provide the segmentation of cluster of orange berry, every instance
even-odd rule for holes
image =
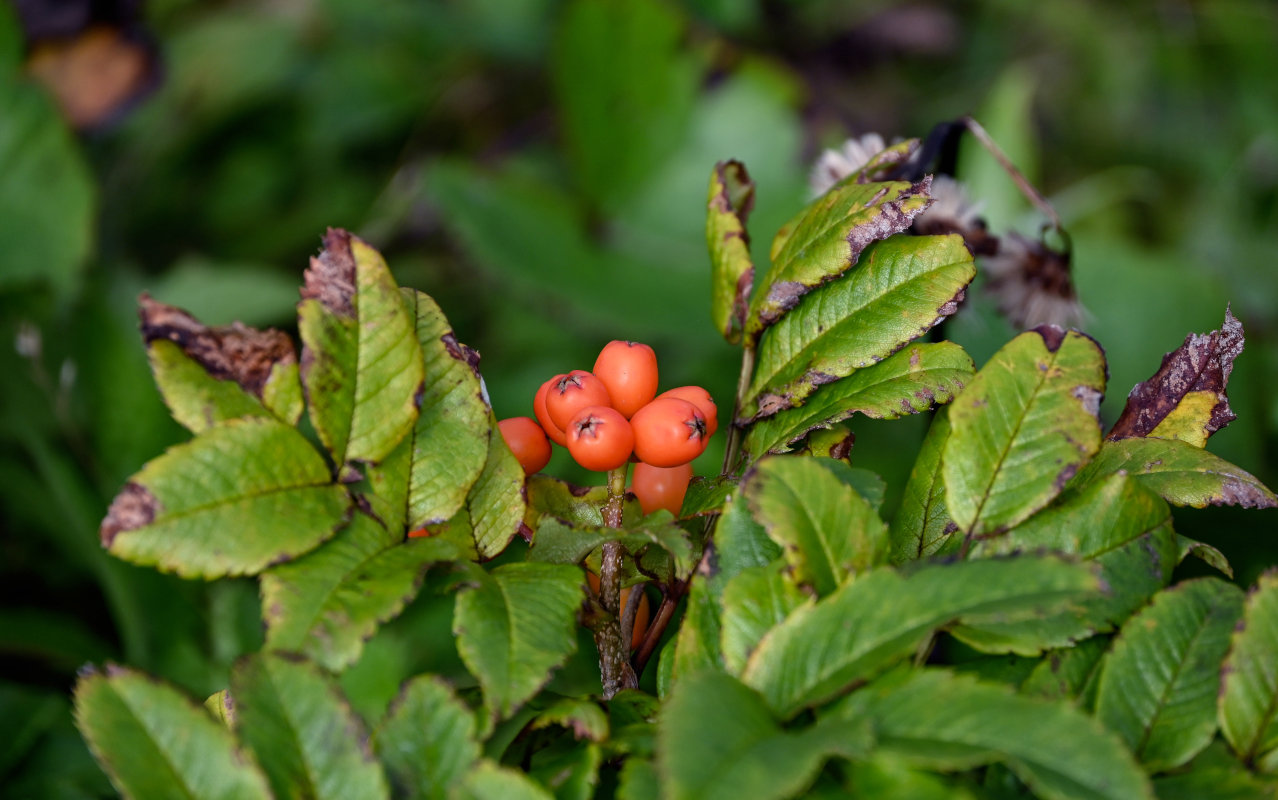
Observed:
[[[543,469],[551,456],[551,441],[567,448],[573,459],[585,469],[607,472],[636,460],[631,486],[646,513],[664,507],[677,514],[691,474],[690,462],[703,452],[709,438],[717,429],[717,407],[706,389],[695,386],[677,387],[657,395],[658,379],[657,357],[651,347],[640,343],[617,340],[605,345],[591,371],[577,370],[551,378],[538,389],[533,402],[535,418],[517,417],[499,421],[502,436],[528,475]]]

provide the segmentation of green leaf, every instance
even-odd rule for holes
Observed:
[[[1182,562],[1186,558],[1191,555],[1196,556],[1205,563],[1213,567],[1232,579],[1234,575],[1233,569],[1225,555],[1216,548],[1206,543],[1194,540],[1179,534],[1176,536],[1178,547],[1178,561]]]
[[[1232,635],[1229,652],[1222,669],[1223,681],[1218,707],[1218,717],[1222,734],[1243,761],[1271,773],[1278,772],[1278,675],[1274,668],[1278,661],[1278,571],[1270,570],[1263,574],[1248,595],[1241,625]]]
[[[751,260],[746,221],[754,202],[755,185],[741,162],[732,160],[716,164],[711,175],[707,204],[706,238],[711,260],[711,317],[716,328],[731,343],[738,343],[744,330],[755,270]]]
[[[0,78],[0,174],[5,176],[0,185],[0,251],[6,254],[0,262],[0,288],[7,289],[23,284],[44,281],[62,293],[69,291],[90,254],[93,245],[97,202],[94,178],[83,157],[80,148],[45,92],[33,84],[4,73]]]
[[[877,363],[855,371],[849,376],[820,387],[800,407],[785,410],[758,421],[748,429],[744,447],[753,460],[769,452],[788,452],[801,437],[812,431],[850,418],[857,412],[874,419],[891,419],[928,410],[952,400],[972,378],[973,362],[959,346],[949,342],[912,344]]]
[[[766,531],[750,514],[747,504],[738,493],[727,504],[714,530],[714,543],[721,580],[727,581],[745,569],[767,565],[782,555],[782,548],[769,537]]]
[[[873,798],[877,800],[977,800],[976,796],[966,788],[933,773],[913,768],[909,764],[908,759],[877,754],[870,758],[847,765],[847,789],[850,796],[855,797]]]
[[[741,675],[751,654],[766,633],[784,620],[808,598],[783,573],[785,565],[778,560],[767,566],[751,567],[742,571],[726,583],[722,594],[721,643],[724,665],[732,675]]]
[[[125,796],[141,798],[179,796],[191,798],[269,798],[271,794],[265,777],[251,756],[239,747],[228,729],[197,704],[173,688],[140,673],[109,665],[104,673],[92,668],[81,675],[75,687],[75,715],[77,727],[118,790]]]
[[[957,304],[975,273],[972,258],[959,236],[922,236],[897,237],[869,246],[859,264],[840,279],[813,291],[771,328],[760,343],[753,378],[742,404],[742,416],[752,419],[764,417],[801,404],[819,386],[830,383],[883,360],[957,310]]]
[[[960,529],[979,536],[1009,529],[1049,503],[1101,445],[1097,411],[1105,386],[1105,358],[1096,343],[1082,333],[1046,326],[1017,336],[993,356],[948,409],[952,432],[941,457],[948,512]]]
[[[640,188],[682,137],[689,121],[698,86],[699,66],[682,44],[685,26],[678,12],[662,3],[644,0],[620,4],[602,4],[589,1],[570,3],[562,15],[551,67],[567,156],[586,195],[609,211],[614,211]]]
[[[375,463],[385,458],[414,425],[424,372],[422,354],[414,330],[414,320],[380,254],[358,238],[338,229],[330,229],[324,240],[324,249],[307,270],[298,308],[298,324],[303,346],[301,375],[309,404],[310,418],[319,437],[339,465],[354,461]]]
[[[842,717],[870,720],[878,737],[878,752],[907,759],[910,763],[938,770],[963,770],[997,761],[1004,762],[1039,797],[1053,799],[1098,798],[1129,800],[1154,797],[1148,780],[1119,738],[1067,702],[1050,702],[1018,695],[1003,685],[991,684],[933,669],[900,670],[851,695],[835,709]]]
[[[490,410],[488,419],[493,432],[488,439],[486,460],[483,468],[466,498],[466,512],[469,520],[470,534],[479,557],[483,559],[491,558],[502,552],[513,538],[523,530],[523,520],[527,512],[527,498],[525,494],[525,475],[520,464],[496,429],[497,422]]]
[[[446,800],[450,791],[481,757],[474,714],[453,692],[443,680],[434,675],[421,675],[406,683],[374,734],[374,748],[385,765],[396,795],[435,800]]]
[[[890,561],[895,564],[921,559],[955,547],[962,542],[952,536],[959,529],[950,517],[946,506],[945,487],[941,472],[941,457],[951,432],[947,409],[941,409],[935,416],[920,449],[903,492],[901,501],[889,528]]]
[[[599,769],[603,762],[602,746],[594,742],[580,743],[568,737],[561,737],[533,755],[528,768],[528,775],[553,792],[557,800],[589,800],[594,797],[599,783]]]
[[[457,595],[453,628],[460,656],[483,689],[486,704],[495,718],[506,718],[546,683],[552,670],[563,664],[577,648],[577,615],[583,599],[584,576],[580,569],[573,566],[524,562],[507,564],[488,572],[475,568],[469,572],[468,582]]]
[[[266,646],[275,651],[300,651],[334,673],[355,662],[379,625],[398,615],[408,601],[415,596],[428,569],[436,563],[457,559],[459,554],[450,542],[435,538],[415,538],[404,541],[399,534],[388,532],[366,514],[356,512],[349,525],[332,540],[303,557],[270,569],[261,576],[262,615],[266,628]]]
[[[688,518],[720,514],[728,501],[737,491],[739,480],[736,476],[729,475],[710,478],[694,476],[689,483],[679,517]]]
[[[766,635],[751,657],[742,676],[745,683],[759,690],[778,714],[788,719],[805,707],[822,702],[870,678],[913,653],[936,629],[971,616],[1001,614],[1012,620],[1019,613],[1030,619],[1097,589],[1097,579],[1089,569],[1054,558],[1025,557],[998,561],[983,560],[923,566],[904,575],[888,568],[875,569],[811,606],[800,607]]]
[[[1278,506],[1278,498],[1254,476],[1205,450],[1183,441],[1143,438],[1135,438],[1105,443],[1091,463],[1078,476],[1077,483],[1083,485],[1122,469],[1174,505],[1201,508],[1207,505],[1237,505],[1247,508],[1269,508]]]
[[[621,768],[617,793],[618,800],[660,800],[660,780],[654,761],[632,757],[626,759]]]
[[[879,183],[843,182],[810,204],[786,226],[784,240],[779,234],[772,247],[772,269],[767,272],[751,305],[747,332],[756,340],[759,332],[776,322],[797,305],[803,296],[817,287],[838,277],[857,264],[863,253],[870,245],[907,229],[915,217],[930,204],[930,177],[917,184],[897,181]]]
[[[279,418],[290,425],[295,424],[301,411],[301,393],[297,378],[297,359],[292,341],[282,331],[253,329],[238,323],[217,329],[206,326],[184,311],[158,302],[143,294],[140,300],[141,330],[156,383],[175,420],[196,434],[219,422],[248,416],[263,417],[273,414],[266,404],[267,399],[280,411]]]
[[[540,730],[556,726],[562,727],[570,731],[574,739],[601,742],[607,740],[609,733],[608,717],[600,706],[593,700],[581,697],[566,697],[558,700],[538,716],[531,724],[531,730]]]
[[[1109,636],[1094,636],[1072,646],[1049,652],[1038,663],[1020,685],[1020,692],[1028,696],[1046,699],[1079,699],[1087,686],[1098,681],[1110,642]]]
[[[806,729],[791,732],[781,728],[760,696],[730,676],[714,672],[704,672],[678,681],[662,713],[658,730],[658,770],[663,796],[672,800],[731,800],[744,797],[760,800],[798,796],[814,780],[822,764],[831,756],[862,757],[872,747],[873,735],[864,721],[825,719]]]
[[[1229,635],[1242,612],[1243,598],[1237,587],[1215,578],[1189,580],[1156,595],[1151,604],[1128,621],[1116,637],[1100,681],[1096,715],[1108,727],[1119,734],[1150,773],[1163,771],[1185,764],[1211,742],[1216,730],[1216,698],[1220,688],[1220,666],[1229,644]]]
[[[1124,475],[1116,475],[1081,491],[1067,490],[1057,502],[1004,535],[979,541],[971,551],[973,556],[1044,550],[1074,555],[1096,563],[1101,568],[1101,578],[1108,591],[1085,599],[1052,620],[956,628],[954,635],[989,653],[1009,651],[1031,656],[1044,647],[1060,647],[1098,632],[1111,631],[1170,581],[1179,555],[1167,503]]]
[[[260,572],[269,565],[305,553],[332,536],[345,519],[350,501],[344,487],[334,484],[324,459],[296,429],[271,418],[250,418],[223,422],[151,461],[129,481],[111,505],[100,531],[102,542],[115,556],[137,564],[153,566],[187,577],[211,578]]]
[[[671,646],[673,651],[663,655],[663,661],[668,654],[671,661],[671,679],[676,683],[704,671],[721,671],[725,668],[721,645],[721,619],[722,609],[720,600],[721,588],[717,583],[702,576],[695,576],[691,583],[684,610],[684,615]]]
[[[554,795],[522,772],[509,768],[500,766],[491,761],[485,759],[469,771],[460,784],[448,795],[453,800],[554,800]]]
[[[580,487],[542,473],[527,476],[526,487],[528,502],[525,524],[532,530],[537,530],[543,517],[551,517],[573,527],[603,527],[603,519],[601,510],[608,498],[606,486]],[[631,500],[623,507],[623,521],[627,523],[638,519],[642,516],[636,501]]]
[[[385,775],[368,747],[362,725],[332,680],[311,664],[294,657],[255,653],[238,662],[231,676],[231,689],[236,705],[235,731],[261,761],[277,796],[301,796],[322,798],[389,797]]]
[[[1187,770],[1157,778],[1153,783],[1159,800],[1272,800],[1278,796],[1278,783],[1255,776],[1236,760],[1223,742],[1216,741],[1191,763]]]
[[[528,554],[529,560],[557,564],[579,564],[608,541],[621,542],[629,553],[638,561],[646,551],[655,546],[670,556],[671,567],[666,575],[654,576],[667,582],[673,578],[686,579],[695,567],[697,556],[685,531],[673,522],[667,513],[645,518],[625,528],[596,527],[590,526],[572,527],[552,517],[545,517],[537,531]]]
[[[233,700],[228,690],[221,690],[209,696],[204,703],[204,707],[220,722],[229,728],[233,726],[235,717]]]
[[[829,594],[853,576],[881,563],[887,553],[886,528],[872,507],[849,482],[851,468],[834,459],[773,456],[758,462],[744,479],[743,494],[753,514],[774,541],[781,545],[797,582],[811,584],[820,596]]]
[[[422,292],[405,289],[403,293],[416,321],[416,334],[422,353],[425,375],[419,413],[409,438],[412,442],[412,458],[408,499],[407,529],[411,530],[447,521],[461,509],[489,459],[490,438],[500,438],[492,427],[479,376],[469,357],[478,355],[459,343],[442,311],[432,298]]]

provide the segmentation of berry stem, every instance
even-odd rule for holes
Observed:
[[[637,675],[629,663],[629,640],[623,638],[620,602],[620,573],[625,551],[620,542],[612,541],[602,545],[600,576],[600,602],[605,612],[593,632],[599,655],[603,698],[609,699],[622,689],[638,687]],[[618,528],[622,526],[626,478],[629,464],[608,472],[608,499],[602,509],[603,521],[607,527]]]

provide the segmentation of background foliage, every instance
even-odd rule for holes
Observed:
[[[159,0],[143,17],[158,42],[165,74],[156,92],[110,126],[74,134],[43,90],[24,76],[22,32],[9,5],[0,5],[0,339],[20,346],[0,348],[0,477],[5,531],[0,571],[0,711],[18,723],[0,734],[0,777],[16,795],[83,797],[111,792],[71,724],[67,691],[80,664],[116,659],[204,696],[227,686],[231,662],[262,643],[253,584],[188,582],[108,558],[95,539],[99,519],[126,477],[184,434],[163,409],[136,333],[136,297],[142,289],[211,323],[292,324],[298,277],[326,225],[349,228],[378,246],[400,282],[438,299],[461,338],[479,350],[497,416],[523,414],[543,377],[587,361],[611,337],[641,338],[662,353],[663,384],[703,383],[719,398],[732,396],[736,358],[710,328],[703,214],[707,169],[728,156],[744,160],[760,189],[751,223],[760,265],[771,233],[805,199],[807,163],[849,134],[922,135],[935,123],[972,111],[1059,208],[1073,236],[1078,292],[1092,315],[1086,329],[1106,346],[1112,388],[1101,415],[1112,423],[1129,388],[1190,332],[1216,329],[1227,300],[1248,331],[1229,394],[1239,419],[1213,439],[1212,450],[1274,485],[1278,357],[1271,246],[1278,234],[1278,94],[1272,80],[1278,12],[1260,1],[1122,7],[1096,2],[934,4],[722,2],[604,4],[547,1],[216,3]],[[374,639],[341,681],[358,714],[377,719],[391,699],[371,691],[385,674],[465,674],[450,634],[452,604],[424,595]],[[1177,531],[1224,550],[1244,587],[1278,559],[1268,533],[1278,513],[1213,508],[1177,516]],[[883,474],[893,508],[925,430],[924,418],[879,425],[858,418],[853,463]],[[1038,221],[984,153],[964,150],[959,165],[993,230],[1036,231]],[[982,364],[1013,334],[977,289],[945,332]],[[567,690],[597,681],[588,647],[553,680]],[[549,471],[574,477],[562,454]],[[722,454],[709,452],[700,471],[710,473]]]

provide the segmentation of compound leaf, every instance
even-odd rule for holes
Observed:
[[[834,459],[773,456],[758,462],[746,476],[742,492],[753,514],[774,541],[781,545],[797,582],[811,584],[820,596],[828,595],[850,577],[876,566],[885,559],[887,546],[886,528],[871,505],[852,485],[851,468]]]
[[[1117,635],[1100,679],[1096,715],[1105,725],[1119,734],[1151,774],[1183,765],[1209,744],[1216,732],[1216,700],[1220,687],[1220,665],[1228,649],[1230,633],[1242,612],[1243,598],[1240,589],[1214,577],[1186,581],[1156,595],[1151,604],[1129,620]]]
[[[841,717],[872,720],[880,752],[905,758],[912,763],[940,770],[966,769],[994,762],[1004,762],[1037,796],[1050,799],[1105,798],[1112,800],[1154,799],[1149,781],[1118,737],[1066,701],[1046,701],[1016,694],[1007,687],[936,669],[899,670],[849,696],[835,710]]]
[[[385,458],[414,425],[424,372],[422,354],[416,338],[414,320],[379,252],[343,230],[329,229],[320,256],[311,258],[298,308],[298,324],[303,346],[301,376],[309,405],[310,419],[321,441],[339,465],[354,461],[375,463]]]
[[[305,553],[331,537],[345,520],[351,500],[342,486],[333,484],[326,461],[296,429],[271,417],[233,419],[209,429],[189,442],[175,446],[143,467],[116,497],[100,527],[101,540],[113,555],[137,564],[154,566],[187,577],[217,578],[229,575],[256,574],[271,564]]]
[[[745,683],[759,691],[778,714],[787,719],[803,708],[823,701],[870,678],[909,655],[938,628],[972,616],[1000,614],[1007,619],[1038,617],[1099,588],[1096,576],[1087,568],[1052,557],[1025,557],[1003,560],[981,560],[922,566],[905,574],[883,567],[869,572],[812,605],[799,608],[766,635],[749,660],[742,676]]]
[[[952,314],[975,273],[972,258],[959,236],[895,237],[868,247],[856,267],[840,278],[811,292],[768,331],[760,343],[753,378],[742,404],[742,415],[747,419],[762,418],[803,403],[816,388],[881,361]]]
[[[236,705],[235,730],[263,765],[277,797],[310,796],[318,800],[356,797],[377,798],[390,796],[384,773],[368,747],[362,724],[332,680],[311,664],[296,657],[255,653],[238,661],[231,674],[231,690]]]
[[[404,541],[398,532],[389,532],[367,515],[356,512],[348,526],[333,539],[300,559],[271,568],[261,576],[262,613],[266,628],[266,645],[276,651],[300,651],[335,673],[357,660],[367,639],[371,637],[379,625],[397,615],[417,591],[428,569],[434,564],[460,557],[454,545],[442,539],[415,538]]]
[[[77,727],[118,790],[126,797],[168,797],[179,791],[186,798],[229,800],[272,797],[266,778],[252,757],[237,744],[230,730],[204,709],[177,690],[137,671],[109,665],[104,672],[93,669],[82,672],[75,689],[75,715]]]
[[[497,718],[506,718],[546,683],[552,670],[558,667],[577,649],[577,617],[583,598],[584,575],[580,568],[568,565],[525,562],[502,565],[488,572],[474,567],[457,595],[453,627],[461,657],[482,688],[489,711]]]
[[[1048,504],[1100,446],[1101,433],[1096,413],[1105,387],[1105,365],[1102,351],[1092,339],[1075,331],[1065,332],[1053,326],[1044,326],[1017,336],[992,357],[948,410],[952,431],[942,456],[942,474],[946,487],[946,508],[958,527],[970,534],[981,535],[1007,530]]]
[[[887,238],[908,228],[915,217],[930,204],[930,177],[916,184],[899,181],[871,183],[845,182],[833,188],[809,205],[785,228],[785,238],[774,240],[772,251],[773,266],[765,276],[750,308],[748,333],[753,338],[796,306],[803,295],[839,276],[857,264],[862,254],[871,244]]]
[[[911,344],[878,363],[855,371],[849,376],[820,387],[799,407],[788,409],[757,421],[749,428],[745,441],[745,450],[754,460],[769,452],[787,452],[803,436],[816,429],[830,426],[860,413],[874,419],[891,419],[928,410],[953,399],[973,376],[973,363],[961,347],[949,342]]]
[[[477,737],[476,720],[473,712],[457,698],[450,687],[435,675],[421,675],[406,683],[374,733],[374,748],[385,765],[397,795],[434,800],[447,800],[450,791],[480,758],[482,753]]]
[[[704,671],[676,683],[658,724],[657,765],[663,796],[675,800],[731,800],[745,796],[762,800],[799,796],[815,778],[823,762],[832,755],[853,758],[867,754],[874,739],[866,722],[830,718],[800,731],[783,730],[760,696],[727,674]]]
[[[952,536],[959,529],[950,517],[946,507],[945,486],[941,471],[941,457],[951,432],[947,409],[942,409],[935,416],[920,448],[902,495],[902,499],[889,527],[890,562],[899,564],[937,554],[961,541]]]
[[[1223,683],[1218,706],[1218,717],[1222,733],[1240,759],[1267,772],[1278,773],[1278,672],[1275,668],[1278,663],[1278,571],[1270,570],[1262,575],[1247,597],[1242,623],[1232,636],[1229,653],[1223,668]]]
[[[493,429],[476,366],[478,354],[458,342],[442,311],[432,298],[419,291],[404,289],[403,293],[417,322],[415,328],[424,363],[424,380],[419,413],[410,436],[412,453],[408,492],[407,529],[412,530],[446,521],[460,510],[487,463]]]
[[[754,268],[750,255],[746,221],[754,201],[755,186],[742,163],[732,160],[716,164],[711,176],[707,203],[706,238],[711,260],[711,317],[716,327],[730,343],[739,343],[745,324],[748,304],[753,286]]]
[[[1080,485],[1123,470],[1174,505],[1201,508],[1207,505],[1237,505],[1247,508],[1269,508],[1278,506],[1278,497],[1251,474],[1205,450],[1183,441],[1147,438],[1133,438],[1105,443],[1093,460],[1076,479]]]

